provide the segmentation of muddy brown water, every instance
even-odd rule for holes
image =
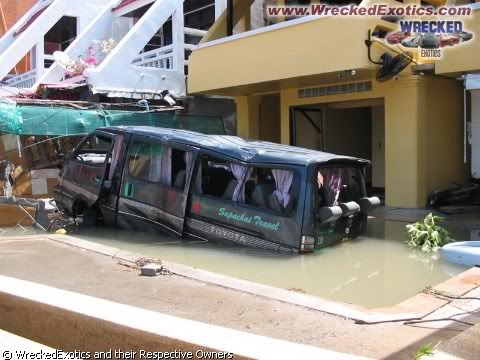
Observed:
[[[405,227],[406,223],[371,219],[365,236],[304,255],[283,255],[272,252],[236,247],[220,243],[214,243],[186,240],[159,234],[135,232],[106,228],[84,229],[80,233],[69,234],[83,239],[137,253],[144,255],[187,265],[247,280],[333,300],[356,304],[369,308],[392,306],[420,292],[428,286],[435,285],[463,272],[466,268],[452,264],[429,254],[425,254],[411,249],[404,244],[406,233]],[[452,237],[459,241],[472,240],[480,236],[480,231],[470,231],[463,229],[450,229],[453,233]],[[9,230],[5,235],[20,235],[18,231]]]
[[[404,243],[406,234],[405,223],[388,221],[370,220],[365,236],[305,255],[282,255],[271,252],[235,247],[224,244],[192,241],[154,234],[107,229],[90,230],[74,235],[84,239],[153,257],[183,264],[243,279],[325,298],[359,305],[370,308],[392,306],[418,293],[429,286],[438,284],[466,270],[466,268],[446,262],[434,256],[410,249]],[[467,231],[453,229],[455,239],[460,241],[469,240],[474,235]]]

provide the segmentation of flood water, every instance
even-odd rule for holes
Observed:
[[[365,236],[305,255],[281,255],[276,253],[243,248],[236,248],[228,245],[185,240],[156,234],[125,231],[105,228],[85,231],[81,234],[73,235],[84,239],[153,257],[183,264],[243,279],[325,298],[359,305],[370,308],[392,306],[418,293],[428,286],[435,285],[461,273],[467,269],[410,249],[404,244],[406,223],[375,220],[369,220],[368,230]],[[459,241],[470,240],[470,232],[454,231],[453,237]]]

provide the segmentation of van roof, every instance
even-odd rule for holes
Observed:
[[[286,164],[307,165],[311,163],[327,163],[332,161],[355,162],[369,164],[368,160],[361,159],[353,157],[343,156],[302,148],[263,141],[253,140],[246,140],[236,136],[220,135],[208,135],[191,131],[175,129],[162,128],[146,126],[118,126],[114,127],[101,128],[100,130],[106,131],[110,130],[133,133],[159,139],[166,142],[195,146],[209,150],[235,159],[242,162],[251,163],[267,163]]]

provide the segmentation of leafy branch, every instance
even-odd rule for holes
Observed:
[[[407,238],[406,242],[408,246],[419,249],[423,252],[435,252],[444,245],[454,241],[454,240],[450,238],[450,233],[445,229],[436,223],[444,219],[431,213],[426,216],[424,220],[406,226],[407,230]]]

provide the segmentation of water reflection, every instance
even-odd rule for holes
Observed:
[[[95,229],[74,236],[145,255],[188,265],[248,280],[340,301],[371,307],[391,306],[414,295],[430,285],[435,285],[462,272],[465,268],[442,261],[434,256],[409,249],[404,243],[405,237],[405,223],[388,221],[370,220],[366,236],[306,255],[281,255],[273,252],[242,248],[220,244],[185,240],[154,234],[132,232],[110,229]],[[470,233],[452,228],[456,240],[469,240]]]

